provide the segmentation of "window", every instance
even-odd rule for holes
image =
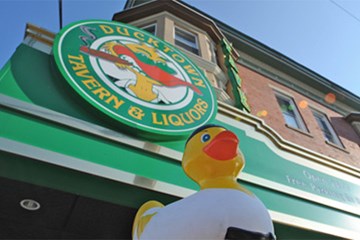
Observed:
[[[287,126],[305,131],[307,132],[307,130],[303,121],[295,105],[293,100],[289,97],[286,96],[279,93],[276,93],[276,98],[280,107]]]
[[[148,25],[140,28],[154,35],[156,35],[156,24],[150,24],[152,25]]]
[[[199,49],[197,36],[191,33],[181,29],[177,27],[175,27],[175,45],[176,45],[185,49],[195,54],[199,55]]]
[[[343,147],[339,139],[329,121],[326,115],[317,111],[312,109],[313,114],[321,130],[326,141],[342,147]]]

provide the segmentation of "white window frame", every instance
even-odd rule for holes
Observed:
[[[157,24],[155,23],[150,23],[152,24],[148,24],[140,27],[140,29],[145,30],[143,31],[147,31],[144,29],[154,26],[155,28],[153,35],[157,36]]]
[[[304,132],[308,133],[308,130],[301,116],[293,98],[278,92],[275,92],[276,102],[277,100],[278,106],[279,106],[285,122],[287,127],[298,129]],[[282,110],[279,102],[278,99],[280,99],[289,103],[289,106],[291,106],[293,110],[294,114],[294,121],[296,122],[297,126],[290,125],[286,120],[286,118],[284,115],[283,110]]]
[[[217,53],[216,47],[215,43],[207,38],[206,37],[207,43],[209,46],[211,62],[216,63],[214,64],[218,64]]]
[[[311,109],[311,110],[316,121],[322,133],[324,138],[327,143],[334,144],[342,148],[344,148],[344,147],[339,138],[337,133],[336,133],[327,116],[325,113],[319,111],[312,108]],[[331,135],[332,140],[330,140],[324,135],[326,135],[321,125],[320,127],[319,124],[316,118],[317,117],[325,124],[329,134]]]
[[[180,27],[176,26],[174,28],[174,44],[179,47],[191,53],[196,55],[201,56],[200,53],[200,49],[198,35],[184,29]],[[195,44],[195,48],[186,43],[186,42],[176,38],[177,34],[176,33],[177,30],[194,37],[195,41],[194,46]],[[197,50],[197,53],[193,52],[194,51],[189,50],[182,46],[177,44],[176,41],[178,41],[183,44],[190,48]]]

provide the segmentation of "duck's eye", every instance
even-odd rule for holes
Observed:
[[[201,141],[204,142],[208,142],[206,141],[210,140],[210,135],[206,133],[201,136]]]

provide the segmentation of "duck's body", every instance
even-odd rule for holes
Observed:
[[[186,174],[200,185],[200,191],[188,197],[163,207],[159,204],[152,202],[141,207],[134,222],[133,239],[225,239],[225,235],[229,239],[274,239],[274,230],[271,218],[266,208],[258,198],[239,184],[236,179],[238,174],[244,166],[244,159],[238,148],[238,140],[235,134],[219,126],[207,126],[196,131],[188,140],[184,154],[182,165]],[[229,234],[230,227],[233,231]]]
[[[234,227],[248,230],[249,231],[265,234],[274,232],[271,220],[266,209],[259,199],[253,195],[251,196],[241,191],[230,189],[204,189],[188,197],[168,205],[164,208],[157,209],[156,214],[152,217],[141,236],[141,239],[220,239],[224,238],[229,227]]]

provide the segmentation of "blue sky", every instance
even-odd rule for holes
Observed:
[[[360,0],[227,0],[185,0],[190,4],[261,42],[343,87],[360,97]],[[59,29],[58,8],[58,0],[0,0],[0,27],[1,31],[0,46],[0,66],[1,68],[14,52],[23,39],[26,21],[57,33]],[[74,21],[85,19],[111,19],[114,13],[122,10],[126,0],[63,0],[63,24],[65,25]]]

